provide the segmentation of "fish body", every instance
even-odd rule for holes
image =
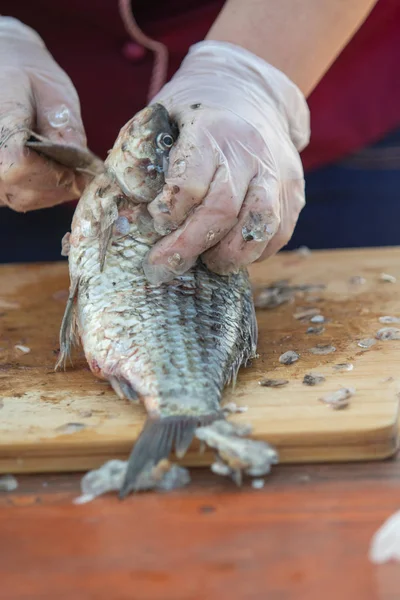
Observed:
[[[106,162],[108,172],[95,178],[85,191],[76,209],[69,241],[70,296],[61,331],[61,354],[59,364],[67,357],[71,342],[80,339],[90,368],[95,375],[109,381],[120,398],[143,402],[149,418],[132,452],[121,496],[134,489],[137,476],[168,456],[173,447],[178,455],[184,455],[191,442],[196,428],[222,418],[220,402],[224,387],[235,378],[240,367],[256,354],[257,329],[252,294],[247,272],[243,270],[230,276],[220,276],[211,272],[199,261],[190,271],[168,283],[157,285],[150,284],[143,273],[143,262],[152,246],[160,237],[154,230],[146,206],[150,196],[155,197],[163,186],[163,172],[156,170],[157,177],[150,165],[166,163],[167,156],[160,157],[158,142],[161,136],[177,136],[164,107],[155,104],[136,116],[131,124],[122,129],[118,139]],[[137,156],[136,148],[143,148],[139,140],[146,136],[147,157]],[[131,148],[128,179],[124,174],[127,167],[123,154],[127,147]],[[150,173],[150,185],[145,183]]]

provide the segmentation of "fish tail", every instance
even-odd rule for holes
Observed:
[[[148,418],[146,423],[130,455],[125,479],[119,493],[120,500],[124,498],[132,491],[137,491],[140,487],[138,479],[142,472],[147,472],[157,465],[163,459],[167,459],[174,447],[176,455],[179,459],[186,453],[194,437],[197,428],[211,423],[216,420],[224,418],[223,413],[216,413],[200,416],[172,416],[164,418]]]

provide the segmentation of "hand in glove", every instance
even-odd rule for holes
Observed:
[[[70,143],[81,146],[86,146],[86,138],[80,115],[80,108],[78,96],[69,78],[50,55],[37,33],[14,18],[8,17],[0,17],[0,203],[18,211],[26,211],[58,204],[62,202],[78,198],[83,190],[85,182],[84,177],[43,157],[25,147],[25,143],[29,136],[29,128],[53,141]]]
[[[148,207],[158,231],[167,235],[154,246],[144,266],[147,276],[154,283],[167,281],[189,269],[200,254],[207,267],[218,273],[225,274],[275,253],[289,241],[305,201],[303,172],[299,152],[309,141],[309,114],[307,104],[300,90],[281,72],[250,52],[232,44],[222,42],[206,41],[193,46],[174,77],[153,100],[164,104],[180,128],[179,138],[171,151],[164,189]]]

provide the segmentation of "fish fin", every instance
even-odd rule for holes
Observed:
[[[255,302],[251,301],[250,327],[249,341],[250,349],[250,354],[247,360],[255,357],[257,353],[258,335],[258,325],[256,313],[254,303]]]
[[[227,385],[231,384],[232,385],[232,389],[235,389],[239,370],[243,364],[244,360],[243,359],[243,355],[241,354],[233,363],[230,368],[230,369],[227,380]]]
[[[241,367],[246,367],[249,360],[257,357],[258,328],[255,310],[253,302],[251,302],[249,319],[250,317],[250,329],[248,326],[247,322],[242,326],[246,329],[249,329],[248,338],[245,340],[244,349],[238,356],[231,365],[226,380],[226,385],[232,384],[232,388],[235,389],[238,373]]]
[[[102,272],[104,268],[106,256],[110,243],[112,235],[114,223],[111,224],[102,231],[101,231],[99,239],[99,251],[100,271]]]
[[[121,377],[112,376],[108,378],[111,385],[119,398],[123,399],[125,398],[133,402],[138,402],[139,399],[138,394],[131,384]]]
[[[199,425],[195,423],[193,428],[190,423],[188,424],[186,419],[177,422],[175,441],[175,453],[178,458],[182,458],[186,453],[193,439],[195,430]]]
[[[79,279],[75,279],[72,283],[69,296],[61,325],[59,342],[60,346],[60,352],[55,368],[55,372],[61,367],[66,368],[66,364],[68,357],[70,360],[71,342],[73,345],[76,341],[76,325],[74,305],[76,296],[77,296],[79,284]]]
[[[89,172],[94,176],[105,171],[104,162],[90,151],[87,149],[70,144],[52,141],[30,130],[30,137],[25,144],[29,148],[30,148],[52,160],[57,162],[64,166],[77,170],[85,170]]]
[[[125,479],[119,493],[120,500],[124,498],[131,492],[139,490],[138,480],[141,474],[153,468],[163,459],[168,459],[173,447],[180,458],[185,454],[193,439],[197,428],[224,417],[219,413],[215,413],[198,417],[176,416],[155,419],[149,417],[130,455]]]

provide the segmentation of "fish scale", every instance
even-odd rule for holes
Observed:
[[[179,299],[177,303],[177,293],[175,287],[169,286],[166,291],[162,307],[154,316],[154,324],[158,329],[160,336],[155,342],[159,353],[154,361],[156,372],[156,376],[159,382],[159,392],[165,399],[174,391],[180,395],[185,392],[187,394],[193,394],[193,388],[206,384],[205,371],[198,368],[201,364],[201,348],[198,343],[194,321],[196,314],[193,296],[179,294]],[[165,374],[160,366],[167,367]],[[160,315],[165,321],[161,323]],[[151,306],[151,297],[148,302]],[[182,374],[186,375],[183,379]]]
[[[150,284],[145,277],[143,262],[152,246],[160,237],[154,230],[145,202],[154,198],[161,189],[164,179],[160,177],[160,160],[164,164],[168,155],[161,153],[157,145],[164,132],[171,137],[175,130],[164,107],[155,104],[141,112],[123,128],[105,164],[106,170],[89,185],[78,204],[73,220],[70,241],[69,264],[71,282],[70,295],[61,329],[59,365],[65,362],[72,341],[79,337],[93,374],[109,381],[118,395],[133,401],[140,400],[147,410],[148,420],[132,451],[121,496],[135,489],[138,477],[168,456],[173,446],[180,457],[187,450],[197,427],[223,418],[220,403],[224,387],[231,380],[235,381],[239,368],[255,355],[257,332],[252,294],[247,272],[243,270],[230,276],[219,276],[207,270],[200,260],[186,273],[158,286]],[[157,166],[157,182],[149,165]],[[124,236],[118,229],[123,221]],[[123,182],[123,193],[116,182]]]

